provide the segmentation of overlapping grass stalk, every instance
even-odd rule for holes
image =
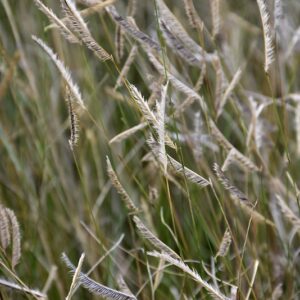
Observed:
[[[0,299],[32,299],[208,299],[298,299],[300,284],[299,242],[300,214],[299,194],[300,104],[298,63],[300,50],[299,33],[300,7],[297,1],[229,1],[157,0],[150,1],[86,0],[33,0],[13,1],[1,0],[0,5],[0,151]]]

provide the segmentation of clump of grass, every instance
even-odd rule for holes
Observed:
[[[21,236],[20,231],[19,224],[15,215],[14,211],[8,208],[6,208],[0,205],[0,234],[1,246],[4,252],[11,244],[11,250],[12,252],[10,257],[11,265],[12,269],[14,269],[18,263],[20,259],[21,255]]]
[[[136,299],[132,294],[128,294],[114,290],[98,283],[90,278],[85,274],[80,271],[82,263],[82,259],[80,260],[77,268],[71,263],[67,256],[63,252],[62,257],[62,259],[65,263],[70,269],[72,273],[74,273],[72,285],[73,285],[77,283],[81,285],[87,289],[93,294],[100,296],[106,299],[125,300],[132,300]],[[71,294],[69,293],[66,299],[68,299],[67,300],[71,298]],[[72,286],[71,287],[70,291],[71,293]]]
[[[76,0],[46,1],[39,0],[12,2],[3,0],[0,5],[0,139],[1,143],[0,186],[0,259],[1,268],[0,295],[4,300],[21,296],[29,298],[69,299],[98,297],[113,299],[297,299],[299,287],[299,180],[300,118],[298,70],[300,8],[298,2],[266,1],[226,1],[158,0],[152,1]],[[83,253],[76,267],[64,254],[62,263],[60,257],[66,251],[73,259]],[[40,291],[29,288],[22,279],[32,286],[42,287]],[[65,266],[71,269],[72,283]],[[21,249],[20,225],[22,229],[22,254]],[[23,22],[30,15],[30,22]]]
[[[220,244],[218,252],[217,251],[216,257],[224,257],[228,253],[230,245],[231,245],[232,239],[231,234],[229,229],[227,228],[224,233],[222,240]]]

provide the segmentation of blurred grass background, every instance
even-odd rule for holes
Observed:
[[[147,130],[141,131],[120,143],[110,145],[109,140],[119,133],[140,123],[140,115],[130,102],[128,92],[124,86],[113,90],[118,74],[110,62],[102,63],[84,47],[69,44],[55,29],[44,30],[49,22],[30,0],[15,1],[1,0],[0,11],[0,202],[14,210],[20,224],[22,236],[22,258],[15,271],[26,285],[44,290],[49,274],[54,274],[50,287],[46,287],[49,299],[63,299],[68,291],[72,277],[59,258],[65,251],[75,264],[82,252],[86,252],[85,269],[93,266],[124,233],[125,237],[120,246],[101,262],[92,275],[95,280],[111,287],[116,287],[115,275],[121,272],[134,293],[140,291],[137,299],[211,299],[202,291],[197,291],[197,285],[175,269],[166,269],[162,282],[153,295],[146,265],[157,266],[158,262],[147,257],[143,249],[151,249],[136,233],[133,222],[116,191],[112,188],[107,176],[105,157],[110,157],[124,187],[142,209],[144,218],[160,239],[185,258],[193,260],[193,265],[202,276],[208,276],[200,262],[211,268],[211,259],[216,253],[226,227],[224,217],[218,203],[220,201],[230,223],[236,245],[227,257],[216,265],[218,277],[240,287],[240,299],[244,299],[251,279],[253,263],[256,258],[260,263],[250,299],[270,299],[279,283],[284,287],[283,299],[299,299],[299,237],[291,243],[284,238],[285,232],[280,234],[265,224],[252,223],[240,209],[232,205],[227,192],[216,184],[214,191],[179,180],[182,190],[170,181],[170,191],[179,225],[177,229],[178,245],[164,222],[172,227],[172,215],[167,198],[168,191],[163,174],[151,164],[141,161],[150,150],[146,144]],[[249,155],[256,150],[245,143],[250,119],[242,115],[245,106],[246,90],[273,97],[299,92],[299,55],[295,46],[295,55],[283,65],[276,63],[271,78],[271,90],[263,70],[263,41],[259,14],[256,1],[222,1],[221,11],[222,25],[219,39],[214,42],[190,29],[182,1],[171,0],[166,3],[193,38],[209,52],[217,50],[226,65],[224,69],[228,78],[232,78],[235,70],[242,66],[243,74],[235,94],[218,122],[220,130],[241,152]],[[284,134],[280,133],[275,109],[272,105],[263,114],[275,130],[267,133],[266,141],[273,140],[271,145],[265,144],[265,160],[271,175],[283,182],[286,194],[295,192],[284,174],[287,170],[297,183],[300,177],[295,131],[290,112],[279,107],[278,113],[284,127]],[[169,151],[187,166],[207,178],[214,178],[212,167],[213,162],[223,163],[227,153],[219,147],[216,152],[204,147],[203,152],[197,157],[190,135],[194,129],[195,113],[201,110],[195,102],[192,107],[178,118],[171,118],[168,127],[177,141],[179,151]],[[55,50],[71,71],[73,78],[79,85],[89,113],[80,113],[80,137],[79,144],[73,154],[68,144],[69,132],[68,110],[64,99],[64,84],[54,65],[30,38],[32,34],[37,35]],[[254,201],[259,200],[256,209],[269,219],[275,218],[270,203],[273,198],[270,180],[258,174],[250,174],[233,165],[229,176]],[[152,84],[160,80],[160,76],[149,62],[143,49],[139,47],[137,56],[126,78],[141,90],[146,99],[151,95]],[[88,25],[95,39],[111,54],[116,54],[115,35],[116,26],[107,13],[103,11],[87,17]],[[140,29],[154,37],[158,33],[154,1],[138,1],[135,19]],[[185,63],[167,47],[167,56],[188,84],[194,85],[202,71]],[[215,74],[213,66],[208,66],[201,92],[212,112],[214,106]],[[293,29],[299,26],[300,7],[298,1],[286,1],[286,13]],[[212,27],[209,0],[194,1],[198,12],[208,30]],[[167,111],[171,111],[186,97],[171,88]],[[0,287],[1,299],[20,299],[31,297]],[[134,41],[130,37],[125,43],[125,55],[117,64],[122,68]],[[80,288],[73,299],[94,299],[91,294]],[[125,16],[129,2],[120,0],[115,3],[119,12]],[[59,1],[49,0],[44,2],[61,16]],[[285,138],[292,161],[287,164]],[[4,270],[0,270],[1,277],[13,279]],[[150,194],[154,187],[158,193],[157,199]],[[278,46],[277,57],[279,62],[282,44]],[[287,37],[293,37],[294,29],[286,33]],[[254,153],[253,158],[260,165],[259,157]],[[85,9],[85,5],[78,3],[78,9]],[[188,141],[181,143],[179,135]]]

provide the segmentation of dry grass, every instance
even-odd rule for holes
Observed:
[[[300,218],[299,188],[300,110],[299,76],[300,42],[299,26],[300,6],[297,1],[267,0],[248,1],[168,0],[139,1],[61,0],[30,0],[16,1],[0,0],[0,7],[0,235],[0,299],[134,299],[298,299],[300,290],[299,238]]]

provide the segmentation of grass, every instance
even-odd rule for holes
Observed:
[[[136,1],[77,1],[76,7],[71,0],[56,1],[15,1],[0,0],[0,8],[0,234],[0,299],[7,299],[245,299],[299,299],[299,242],[300,222],[299,187],[300,121],[299,90],[299,25],[300,5],[295,1],[207,1],[176,0]],[[61,27],[50,25],[53,20]]]

